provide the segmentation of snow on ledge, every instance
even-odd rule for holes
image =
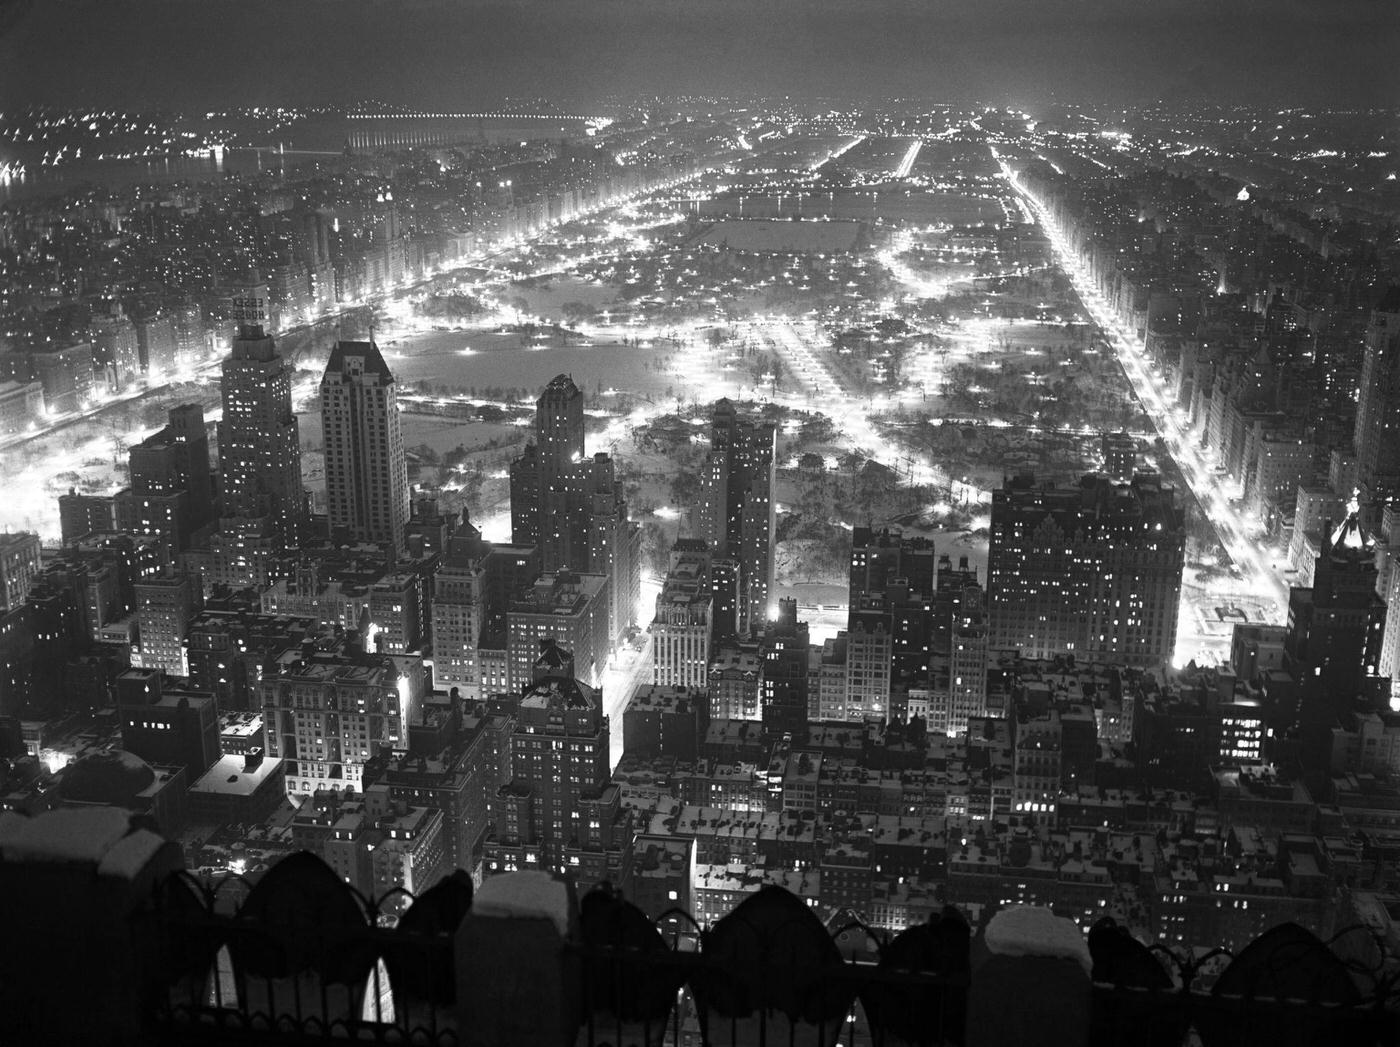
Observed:
[[[6,862],[77,862],[97,865],[99,874],[129,877],[135,876],[164,841],[156,834],[145,831],[131,832],[130,812],[120,808],[92,807],[53,810],[31,818],[17,817],[0,820],[0,855]]]
[[[992,954],[1007,956],[1029,956],[1068,959],[1077,962],[1088,975],[1092,970],[1092,960],[1084,936],[1073,920],[1055,916],[1049,908],[1022,905],[1001,910],[992,917],[985,930],[985,944]]]
[[[106,851],[98,866],[98,874],[135,881],[149,865],[166,842],[161,836],[149,830],[139,829],[122,838]]]
[[[551,920],[562,938],[569,933],[569,898],[566,884],[543,871],[522,871],[486,879],[474,896],[471,911],[472,915],[503,918],[541,918]]]

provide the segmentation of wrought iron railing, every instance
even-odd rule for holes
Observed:
[[[728,1044],[797,1044],[943,1047],[963,1043],[968,975],[906,971],[850,960],[810,979],[794,998],[795,1008],[769,1005],[774,989],[763,977],[750,987],[752,1008],[717,1004],[709,994],[728,974],[724,964],[701,953],[664,951],[655,954],[578,945],[572,952],[579,959],[581,1016],[580,1043],[593,1047],[704,1047]]]
[[[1106,920],[1092,929],[1089,938],[1095,965],[1091,1026],[1093,1047],[1132,1043],[1148,1047],[1171,1047],[1199,1043],[1203,1047],[1281,1047],[1344,1044],[1358,1046],[1400,1044],[1400,997],[1396,991],[1400,971],[1387,944],[1364,925],[1349,926],[1325,942],[1297,924],[1284,924],[1271,928],[1236,954],[1222,947],[1197,955],[1159,945],[1142,946]],[[1348,939],[1364,938],[1370,949],[1338,948]]]
[[[590,892],[579,905],[578,933],[564,949],[566,1000],[553,1003],[568,1011],[578,1044],[590,1047],[727,1047],[731,1045],[836,1047],[933,1047],[984,1042],[968,1024],[969,1003],[978,975],[972,969],[970,928],[952,909],[892,938],[855,922],[830,932],[801,900],[777,888],[763,890],[708,929],[678,911],[654,920],[609,891]],[[302,854],[285,860],[250,887],[235,878],[211,887],[181,873],[165,883],[144,925],[147,1043],[174,1044],[320,1043],[331,1040],[447,1047],[473,1042],[470,1030],[458,1029],[458,994],[488,988],[461,984],[456,967],[457,930],[471,903],[470,882],[458,875],[416,898],[404,892],[367,900],[316,859]],[[1234,956],[1221,950],[1203,957],[1182,957],[1162,947],[1146,948],[1106,921],[1089,935],[1095,971],[1083,1036],[1064,1029],[1065,1042],[1154,1047],[1275,1047],[1397,1045],[1396,964],[1383,948],[1362,950],[1376,962],[1343,961],[1336,947],[1291,924],[1272,929]],[[1036,1014],[1035,986],[1006,1004]]]
[[[148,923],[150,994],[146,1009],[154,1038],[173,1043],[323,1042],[330,1039],[456,1047],[454,948],[456,927],[471,904],[471,880],[460,877],[445,879],[418,898],[400,888],[378,898],[365,898],[310,855],[295,855],[279,864],[252,888],[235,876],[209,886],[181,872],[164,883]]]

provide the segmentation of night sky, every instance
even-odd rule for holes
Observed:
[[[543,96],[580,106],[607,94],[756,93],[799,96],[902,96],[932,100],[987,100],[1034,109],[1052,102],[1144,103],[1156,100],[1294,104],[1395,105],[1400,99],[1400,5],[1393,0],[960,0],[833,2],[829,0],[525,0],[513,3],[450,3],[439,0],[299,0],[232,2],[226,0],[39,0],[0,44],[0,97],[6,106],[35,101],[199,109],[227,105],[336,103],[371,97],[417,105],[468,105],[507,96]]]

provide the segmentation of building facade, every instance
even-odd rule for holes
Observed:
[[[325,445],[328,519],[332,534],[382,544],[395,556],[403,555],[410,508],[405,456],[395,380],[374,342],[336,342],[321,382],[321,408]]]
[[[774,531],[775,429],[771,424],[742,418],[732,402],[721,398],[713,407],[710,450],[702,468],[702,494],[692,512],[692,533],[708,542],[716,557],[731,559],[738,565],[738,631],[740,636],[763,626],[772,610],[774,569],[772,548]]]
[[[296,548],[305,534],[305,494],[302,483],[299,430],[291,399],[292,366],[278,354],[273,339],[263,332],[266,321],[266,293],[256,288],[242,292],[234,299],[238,333],[222,366],[221,387],[223,413],[217,429],[222,489],[221,517],[267,519],[267,529],[281,548]]]
[[[1014,478],[993,494],[988,572],[989,645],[992,651],[1019,650],[1025,657],[1046,658],[1068,653],[1123,665],[1155,665],[1170,661],[1174,653],[1184,562],[1185,535],[1184,516],[1173,489],[1153,476],[1139,475],[1129,484],[1119,484],[1091,474],[1074,487],[1038,486],[1028,475]]]

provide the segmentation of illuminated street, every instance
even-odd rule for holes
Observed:
[[[1218,581],[1196,593],[1185,592],[1179,620],[1176,663],[1183,666],[1187,661],[1224,661],[1229,657],[1231,630],[1211,625],[1220,608],[1239,608],[1249,615],[1248,620],[1280,625],[1286,617],[1289,587],[1280,551],[1262,546],[1254,532],[1256,525],[1246,520],[1223,490],[1212,464],[1199,449],[1199,437],[1183,425],[1184,414],[1170,402],[1159,375],[1150,372],[1141,343],[1118,321],[1089,280],[1083,266],[1071,255],[1060,230],[1054,227],[1041,203],[1024,190],[1009,168],[1005,168],[1008,180],[1016,186],[1039,218],[1084,305],[1114,347],[1137,395],[1210,521],[1221,544],[1241,572],[1241,578]]]

